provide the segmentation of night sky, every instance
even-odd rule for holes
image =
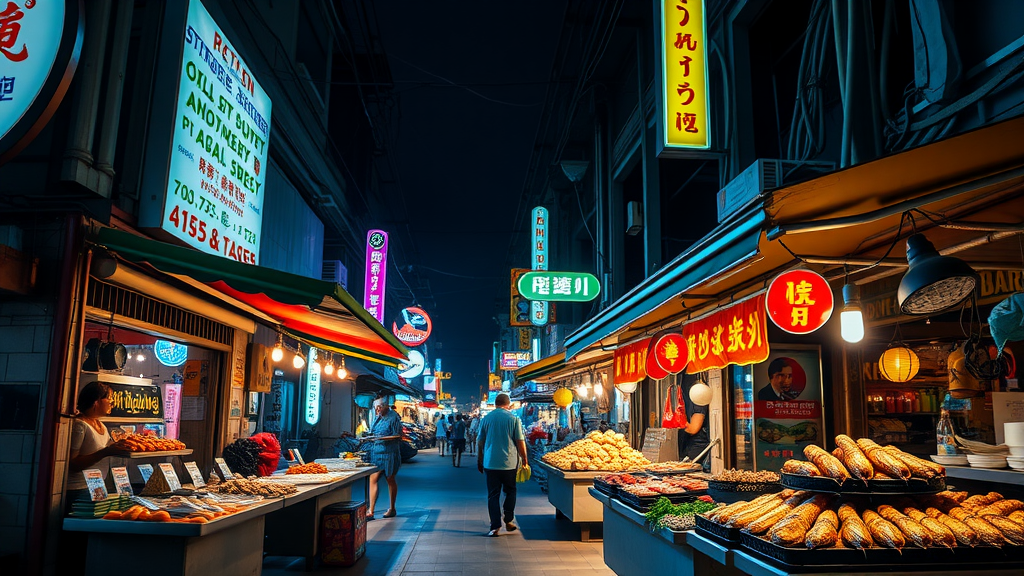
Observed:
[[[454,377],[444,387],[462,402],[470,401],[486,383],[487,362],[498,334],[496,298],[507,311],[509,270],[505,263],[516,211],[529,211],[533,206],[519,205],[565,10],[564,1],[547,0],[520,2],[396,2],[377,5],[379,25],[399,100],[394,153],[419,262],[396,262],[401,267],[412,265],[429,281],[437,308],[427,308],[433,319],[433,340],[443,345],[438,355]]]

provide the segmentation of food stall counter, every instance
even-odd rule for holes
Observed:
[[[548,481],[548,500],[556,509],[556,518],[566,517],[571,521],[581,525],[581,540],[585,542],[590,540],[591,524],[603,522],[603,505],[591,496],[589,490],[593,485],[594,478],[608,472],[590,471],[564,471],[542,461],[535,465],[547,471]]]

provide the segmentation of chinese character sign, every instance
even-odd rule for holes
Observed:
[[[786,459],[793,458],[802,459],[803,448],[811,443],[823,446],[824,430],[820,352],[816,346],[794,347],[775,347],[765,360],[753,368],[753,390],[754,446],[755,466],[756,470],[779,470]]]
[[[370,230],[367,235],[366,258],[366,267],[364,279],[364,306],[379,322],[383,323],[384,309],[388,237],[387,233],[381,230]]]
[[[677,374],[683,370],[689,361],[687,342],[682,335],[677,333],[667,333],[655,338],[653,348],[656,362],[662,371],[672,374]]]
[[[764,304],[765,296],[760,295],[729,307],[702,319],[686,324],[683,328],[683,336],[686,342],[689,361],[687,372],[693,374],[712,369],[723,368],[731,364],[746,365],[761,362],[768,356],[769,350]]]
[[[650,347],[651,337],[619,348],[614,351],[613,362],[613,384],[631,383],[641,381],[647,376],[646,367],[648,351]]]
[[[532,270],[548,271],[548,245],[549,239],[548,210],[539,205],[532,210],[531,219],[530,236],[533,249],[533,263]],[[531,323],[538,326],[542,326],[548,323],[548,301],[532,300],[531,305]]]
[[[502,352],[500,363],[501,370],[516,370],[525,366],[532,362],[532,356],[531,352]]]
[[[794,334],[808,334],[822,327],[829,319],[833,311],[834,299],[831,288],[826,280],[818,274],[809,270],[799,269],[786,272],[776,277],[769,286],[766,298],[766,310],[773,323],[786,332]]]
[[[173,111],[171,155],[160,228],[194,249],[250,264],[258,264],[259,258],[271,122],[271,100],[252,74],[251,68],[199,0],[190,0],[183,35],[183,48],[176,105]]]
[[[310,347],[307,364],[307,382],[305,398],[305,421],[311,425],[315,425],[319,421],[320,409],[320,381],[321,369],[319,363],[316,362],[317,354],[317,349]]]
[[[709,129],[710,121],[707,75],[707,47],[703,0],[662,0],[661,11],[663,35],[661,45],[664,122],[664,143],[665,148],[690,149],[707,149],[710,145]]]
[[[596,277],[587,273],[536,271],[531,271],[522,275],[518,281],[518,291],[529,300],[552,301],[583,302],[592,300],[597,297],[600,291],[600,284]]]

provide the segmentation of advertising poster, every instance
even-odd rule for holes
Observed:
[[[822,401],[822,386],[820,348],[813,346],[773,346],[766,361],[753,367],[754,464],[756,470],[779,470],[786,460],[793,458],[804,459],[802,453],[804,447],[810,444],[824,445],[824,419]]]

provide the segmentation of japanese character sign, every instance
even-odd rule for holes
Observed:
[[[648,338],[616,349],[613,358],[613,384],[618,384],[638,382],[647,376],[646,368],[648,351],[652,339]]]
[[[834,299],[831,288],[826,280],[815,272],[803,268],[782,273],[773,280],[768,289],[766,300],[767,312],[773,323],[786,332],[794,334],[808,334],[822,327],[829,319],[833,311]]]
[[[548,271],[548,252],[549,230],[548,221],[549,217],[547,209],[541,206],[537,206],[531,212],[531,242],[533,246],[533,270]],[[542,326],[548,323],[548,304],[546,300],[532,299],[530,318],[532,324]],[[550,295],[550,281],[548,281],[545,295]],[[522,293],[522,284],[519,289]]]
[[[366,258],[366,270],[364,282],[364,306],[379,322],[383,323],[384,311],[388,234],[381,230],[370,230],[367,235]]]
[[[661,0],[662,31],[661,54],[661,75],[663,116],[661,130],[664,135],[661,145],[667,149],[708,149],[710,145],[709,130],[710,118],[707,78],[707,55],[704,0]]]
[[[765,295],[758,296],[731,306],[702,319],[684,325],[682,335],[689,361],[686,372],[693,374],[712,369],[722,368],[731,364],[740,365],[747,365],[761,362],[768,356],[769,348],[764,307]]]
[[[535,270],[523,274],[518,281],[518,291],[525,297],[531,300],[552,301],[584,302],[592,300],[597,297],[600,292],[600,284],[596,277],[587,273],[539,271]]]

